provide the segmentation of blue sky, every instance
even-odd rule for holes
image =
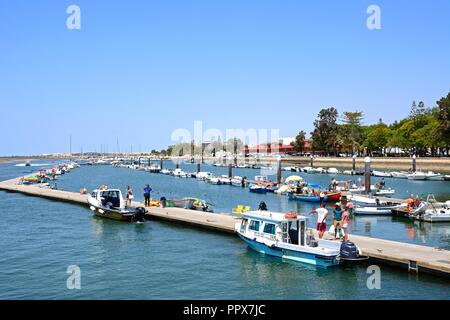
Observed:
[[[388,123],[407,115],[413,100],[423,100],[427,106],[434,106],[436,100],[450,92],[450,2],[446,0],[426,1],[374,1],[229,0],[101,1],[97,0],[37,1],[0,1],[0,133],[3,137],[0,148],[0,155],[68,152],[69,136],[73,137],[73,151],[100,150],[101,145],[108,145],[109,151],[115,151],[117,136],[122,150],[130,150],[132,143],[134,151],[165,148],[170,142],[171,133],[178,128],[193,130],[194,120],[202,120],[204,128],[280,129],[281,136],[293,136],[301,129],[310,132],[315,118],[322,107],[334,106],[340,111],[363,110],[366,123],[376,122],[380,117]],[[370,30],[366,28],[367,6],[375,4],[381,8],[381,30]],[[67,6],[77,4],[81,10],[81,30],[66,29]]]

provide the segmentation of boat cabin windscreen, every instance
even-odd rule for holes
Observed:
[[[118,191],[103,191],[102,193],[101,191],[102,205],[102,206],[106,206],[109,204],[110,207],[119,208],[120,208],[121,205],[120,200],[120,192]]]

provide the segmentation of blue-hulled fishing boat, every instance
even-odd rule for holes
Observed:
[[[259,211],[244,213],[242,222],[236,224],[235,229],[241,239],[247,243],[251,249],[261,253],[277,257],[296,261],[326,268],[337,265],[343,261],[355,261],[360,259],[360,253],[358,248],[352,243],[344,243],[326,240],[316,240],[311,232],[307,231],[306,217],[295,214],[288,214],[276,213],[265,211]]]
[[[309,194],[302,194],[288,193],[289,200],[293,200],[309,202],[319,202],[321,201],[320,196]],[[328,202],[328,196],[325,196],[323,199],[324,202]]]

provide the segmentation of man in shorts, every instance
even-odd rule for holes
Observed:
[[[317,230],[319,233],[319,234],[320,239],[324,239],[323,238],[325,231],[326,233],[327,227],[326,223],[328,215],[328,211],[325,207],[325,203],[323,202],[321,202],[320,207],[314,211],[318,215],[317,220]]]

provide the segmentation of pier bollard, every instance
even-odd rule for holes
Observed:
[[[160,168],[162,171],[163,167],[163,160],[161,157],[160,162]]]
[[[232,178],[233,174],[232,176],[232,166],[231,162],[228,166],[228,177],[231,178]]]
[[[199,163],[197,163],[197,173],[201,172],[201,164]]]
[[[414,154],[412,158],[412,171],[414,172],[418,171],[417,170],[416,155]]]
[[[355,174],[356,172],[356,155],[353,155],[352,164],[352,174]]]
[[[176,164],[176,169],[179,169],[180,167],[178,160]]]
[[[310,166],[313,167],[314,167],[314,158],[312,154],[310,158],[311,162],[310,160]]]
[[[366,157],[365,160],[365,191],[367,194],[371,192],[371,161],[370,157]]]

